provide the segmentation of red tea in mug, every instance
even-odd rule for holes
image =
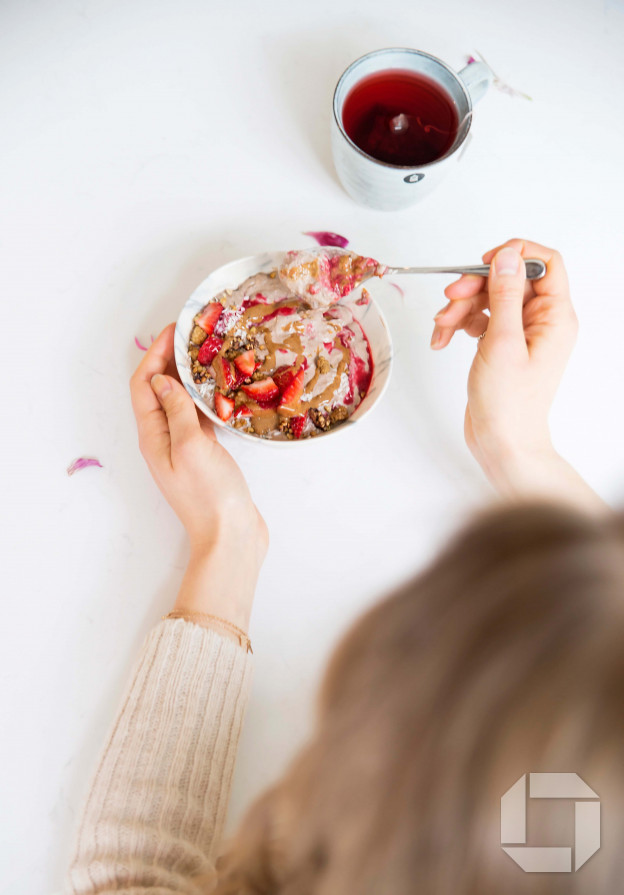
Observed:
[[[439,84],[424,75],[407,70],[393,69],[374,73],[363,78],[351,90],[346,97],[342,112],[343,127],[350,139],[363,151],[377,160],[399,166],[417,166],[440,159],[451,147],[457,135],[459,123],[456,107],[452,99]]]

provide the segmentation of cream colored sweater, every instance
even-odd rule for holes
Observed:
[[[66,891],[75,895],[111,893],[165,895],[207,893],[207,881],[212,878],[228,803],[236,753],[251,681],[251,656],[233,641],[185,620],[164,620],[148,635],[92,782],[78,833]]]

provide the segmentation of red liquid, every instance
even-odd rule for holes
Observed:
[[[458,116],[453,100],[435,81],[407,70],[386,70],[365,77],[351,89],[345,100],[342,115],[344,129],[351,140],[368,155],[387,163],[402,166],[415,166],[434,161],[444,155],[453,144],[458,130]]]

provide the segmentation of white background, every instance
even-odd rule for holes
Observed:
[[[312,245],[301,230],[330,229],[347,235],[353,248],[395,265],[476,262],[485,249],[516,234],[558,247],[567,261],[582,333],[551,418],[556,445],[606,499],[622,501],[622,419],[624,292],[622,287],[624,3],[620,0],[502,2],[335,0],[212,3],[198,0],[3,0],[0,9],[0,278],[3,345],[2,454],[2,761],[0,765],[0,894],[33,895],[59,888],[85,786],[143,636],[173,601],[186,559],[183,531],[148,476],[138,450],[126,383],[141,355],[135,346],[175,318],[189,293],[213,268],[247,254]],[[442,277],[404,281],[405,299],[389,286],[375,290],[396,340],[396,365],[389,393],[375,413],[348,433],[288,452],[239,443],[231,434],[224,441],[243,467],[273,538],[254,608],[255,686],[237,766],[230,823],[234,823],[250,798],[278,773],[309,729],[316,685],[330,647],[364,606],[423,564],[489,491],[461,440],[466,378],[475,345],[462,334],[440,355],[428,350],[433,315],[443,304]],[[472,146],[452,176],[423,204],[395,215],[359,209],[338,186],[331,164],[328,136],[332,88],[345,66],[366,51],[393,44],[419,47],[459,67],[479,49],[503,79],[534,97],[531,103],[492,90],[476,109]],[[97,456],[105,467],[67,476],[66,466],[78,455]]]

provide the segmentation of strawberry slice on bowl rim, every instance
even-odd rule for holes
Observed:
[[[216,325],[224,309],[220,302],[210,302],[195,319],[196,324],[210,337],[213,333]]]
[[[217,391],[215,394],[215,407],[217,414],[222,421],[226,422],[232,415],[235,403],[234,398],[228,397]]]

